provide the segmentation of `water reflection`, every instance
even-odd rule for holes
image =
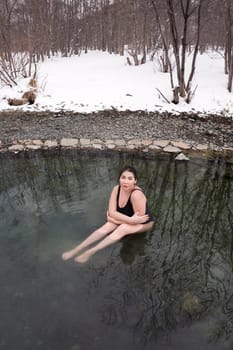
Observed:
[[[0,291],[0,305],[3,312],[0,323],[3,336],[0,341],[0,349],[19,348],[60,349],[91,349],[110,348],[164,349],[231,349],[233,344],[233,260],[233,167],[220,162],[196,161],[187,163],[164,160],[148,160],[120,154],[109,157],[85,156],[72,151],[64,155],[39,154],[9,158],[2,156],[0,163],[0,240],[1,244],[0,277],[4,283]],[[66,264],[60,260],[60,253],[83,239],[92,229],[104,222],[108,197],[119,170],[127,161],[139,170],[140,184],[147,195],[156,223],[154,229],[149,233],[123,239],[121,243],[97,254],[88,265],[80,267],[71,262]]]

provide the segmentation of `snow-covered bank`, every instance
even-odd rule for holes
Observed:
[[[10,107],[7,102],[7,98],[18,97],[27,89],[28,79],[20,80],[16,88],[2,87],[0,91],[0,110],[16,109],[38,111],[48,110],[52,111],[67,110],[77,112],[90,112],[114,108],[121,110],[174,111],[174,113],[184,111],[198,111],[205,113],[233,115],[233,94],[227,91],[227,77],[224,73],[224,61],[222,55],[215,53],[206,53],[198,56],[196,67],[196,74],[193,83],[193,88],[197,87],[193,100],[189,105],[182,101],[179,105],[168,104],[157,91],[158,88],[168,99],[172,99],[169,74],[162,73],[156,60],[137,67],[127,65],[125,57],[96,51],[68,58],[54,57],[40,64],[38,68],[39,84],[39,92],[35,104],[30,106]]]

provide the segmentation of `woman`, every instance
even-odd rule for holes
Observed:
[[[79,254],[75,259],[76,262],[81,263],[88,261],[90,257],[100,250],[118,241],[127,235],[131,234],[144,232],[152,228],[153,222],[150,216],[147,204],[146,198],[141,188],[137,186],[137,174],[135,169],[130,166],[126,166],[120,171],[119,178],[119,184],[114,187],[110,196],[107,214],[107,222],[95,231],[86,239],[76,247],[62,254],[63,260],[67,260]],[[98,241],[100,242],[82,253],[81,252],[89,246]]]

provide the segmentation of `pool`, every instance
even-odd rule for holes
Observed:
[[[233,166],[220,161],[194,160],[187,162],[178,162],[171,159],[152,159],[117,153],[109,155],[91,154],[74,151],[58,152],[30,153],[15,155],[0,155],[0,242],[1,246],[0,263],[1,286],[0,291],[0,349],[87,350],[107,349],[164,350],[198,349],[225,350],[232,349],[233,335]],[[120,242],[97,253],[87,264],[79,265],[72,260],[64,262],[61,258],[62,252],[72,247],[82,240],[105,220],[108,199],[112,188],[116,184],[118,171],[126,163],[135,166],[139,173],[139,183],[146,193],[156,224],[151,232],[125,238]]]

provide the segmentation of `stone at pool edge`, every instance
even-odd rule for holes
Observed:
[[[192,148],[192,146],[188,143],[181,141],[171,141],[171,145],[178,148],[185,150],[188,150]]]
[[[42,146],[41,145],[29,144],[27,146],[26,144],[26,149],[31,150],[38,150],[42,148]]]
[[[79,144],[79,140],[75,138],[62,138],[60,142],[61,147],[69,147],[74,148],[78,146]]]
[[[20,152],[24,150],[24,145],[20,144],[16,144],[9,146],[8,149],[10,152],[14,152],[15,153]]]
[[[170,141],[168,140],[154,140],[153,142],[153,146],[156,146],[160,148],[164,148],[169,145]]]
[[[91,147],[91,140],[86,138],[80,138],[80,146],[86,148],[84,147],[89,147],[87,148]]]
[[[44,147],[47,148],[54,148],[58,147],[58,142],[55,140],[46,140],[44,143]]]
[[[38,139],[32,140],[16,140],[10,145],[4,145],[0,139],[0,147],[1,153],[8,151],[16,153],[29,150],[49,149],[62,147],[73,148],[79,148],[83,149],[87,148],[95,150],[112,149],[119,151],[131,151],[131,150],[147,152],[153,151],[153,153],[160,152],[168,153],[176,155],[176,160],[188,160],[189,151],[192,159],[192,152],[198,156],[198,154],[205,158],[210,158],[211,154],[213,159],[215,153],[216,155],[221,153],[228,157],[227,162],[233,163],[233,157],[230,156],[233,154],[233,147],[219,147],[212,144],[199,144],[197,145],[186,143],[181,140],[177,141],[163,140],[147,140],[133,139],[129,140],[119,139],[114,140],[112,139],[105,140],[97,139],[90,140],[92,139],[79,138],[81,139],[73,138],[63,138],[60,140],[47,140],[43,141]],[[184,150],[184,155],[181,151]]]
[[[195,150],[200,151],[207,151],[209,148],[207,144],[197,144],[199,145],[195,146]]]
[[[181,151],[181,149],[177,147],[169,145],[167,146],[163,149],[164,152],[173,153],[180,153]]]

